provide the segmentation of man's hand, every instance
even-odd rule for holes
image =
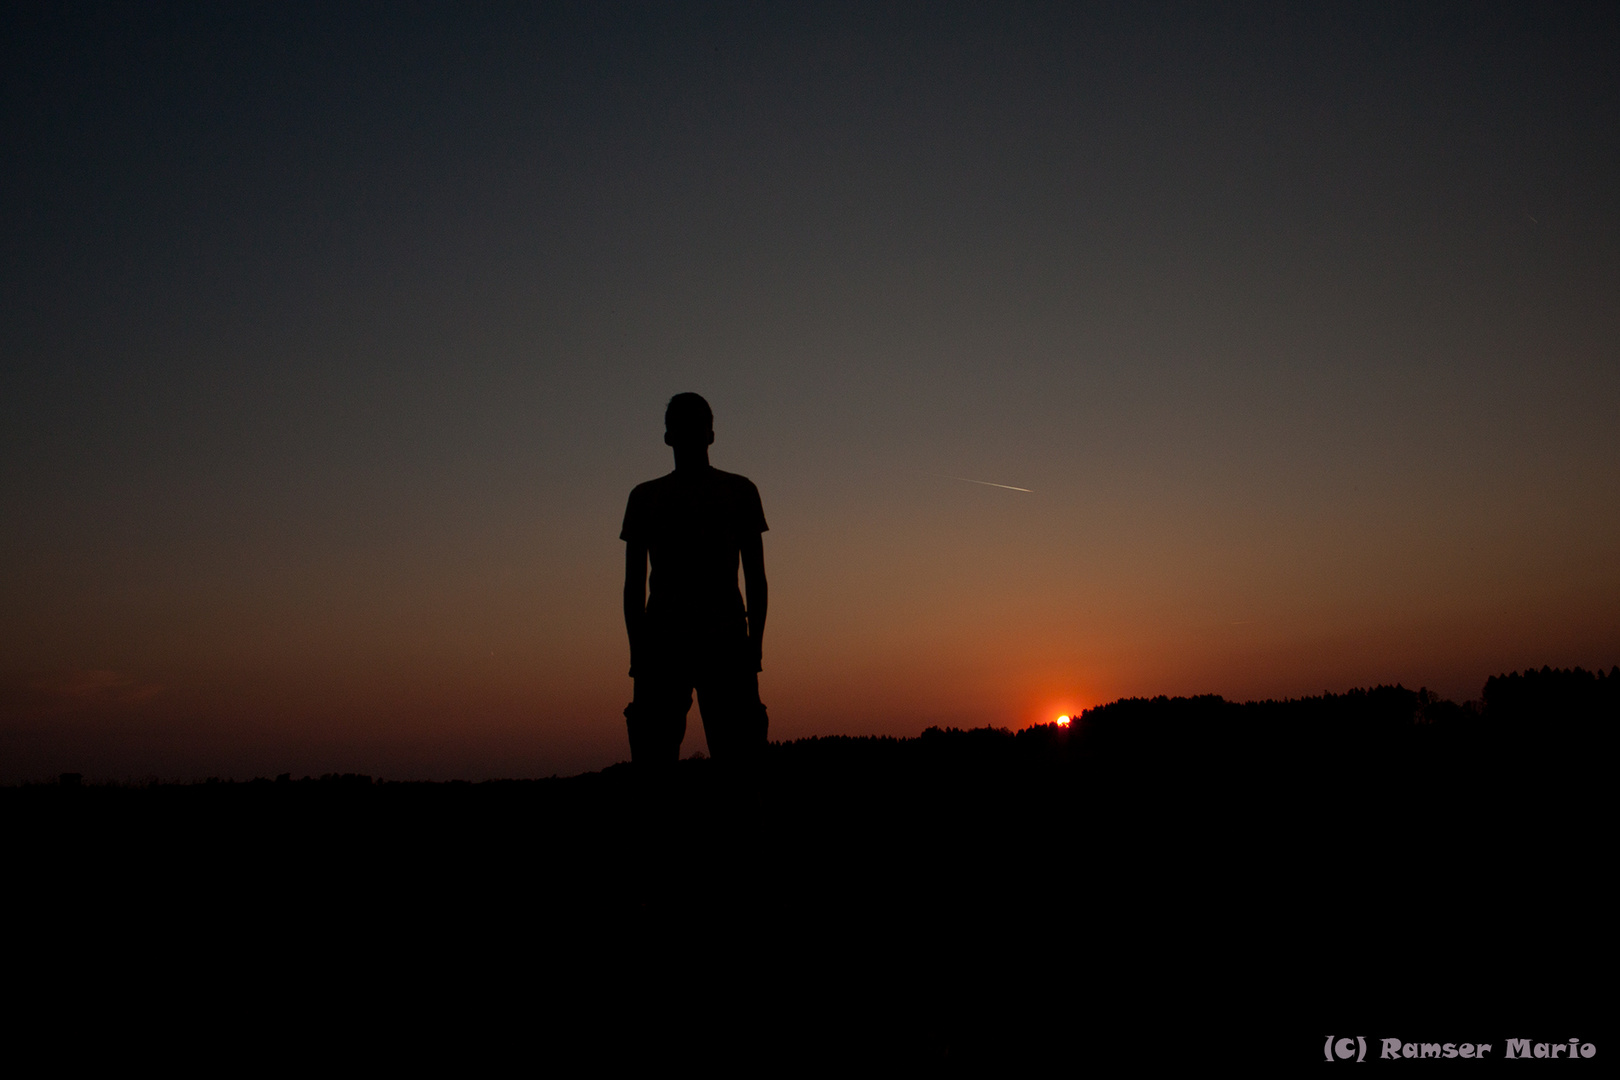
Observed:
[[[768,605],[768,588],[764,571],[762,538],[761,534],[756,533],[743,539],[741,547],[741,562],[745,586],[749,644],[756,672],[762,671],[762,641]]]
[[[644,542],[626,541],[626,570],[623,599],[624,615],[631,652],[631,676],[636,674],[640,640],[643,636],[643,625],[645,621],[647,566],[647,548]]]

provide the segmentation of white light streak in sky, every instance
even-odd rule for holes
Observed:
[[[945,476],[945,474],[939,474],[947,478],[965,482],[1020,492],[1029,493],[1033,493],[1032,489],[956,476]]]

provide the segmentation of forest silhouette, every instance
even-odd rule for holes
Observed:
[[[1121,700],[1087,711],[1069,728],[927,730],[915,738],[822,737],[775,743],[747,768],[695,758],[652,772],[625,764],[573,778],[443,783],[383,782],[361,775],[136,786],[62,781],[0,789],[12,849],[14,924],[52,946],[47,975],[79,1012],[122,1017],[92,1035],[154,1049],[176,1030],[130,993],[141,981],[182,972],[185,1026],[305,1047],[321,1033],[364,1032],[380,1054],[431,1046],[467,1062],[529,1039],[537,1060],[665,1060],[691,1042],[707,1062],[931,1064],[974,1070],[1049,1061],[1198,1054],[1260,1038],[1307,1062],[1326,1033],[1487,1039],[1543,1018],[1566,1040],[1593,1011],[1590,982],[1609,954],[1609,788],[1620,699],[1620,672],[1542,669],[1489,678],[1478,701],[1459,704],[1395,685],[1295,700],[1234,703],[1215,696]]]

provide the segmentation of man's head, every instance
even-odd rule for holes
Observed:
[[[699,446],[706,447],[714,442],[712,411],[704,398],[694,393],[680,393],[669,400],[665,416],[665,443],[673,447],[682,446]]]

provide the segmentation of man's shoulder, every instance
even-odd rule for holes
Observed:
[[[752,493],[757,497],[757,488],[747,477],[737,474],[726,472],[716,469],[712,469],[716,483],[725,485],[737,491]]]
[[[681,493],[694,493],[706,490],[713,492],[717,490],[733,496],[746,495],[758,499],[757,487],[747,477],[711,467],[699,473],[684,475],[673,472],[637,485],[631,492],[631,500],[646,499],[655,499],[665,495],[677,496]]]
[[[654,521],[662,514],[661,505],[668,501],[664,493],[668,490],[669,475],[635,485],[628,499],[620,538],[627,541],[633,538],[645,540]]]
[[[656,508],[677,504],[686,500],[719,497],[727,502],[755,507],[760,504],[760,491],[748,477],[711,467],[701,473],[693,474],[667,473],[630,489],[629,513],[638,513],[641,509],[656,513]]]
[[[768,526],[763,515],[762,502],[756,486],[745,476],[717,471],[720,483],[727,489],[727,501],[731,504],[735,525],[739,531],[751,533],[768,531]]]
[[[674,477],[673,472],[636,485],[631,491],[630,498],[632,502],[651,497],[655,497],[670,487]]]
[[[760,531],[764,531],[761,497],[755,484],[745,476],[715,470],[717,483],[725,489],[727,498],[745,517],[758,518]]]

